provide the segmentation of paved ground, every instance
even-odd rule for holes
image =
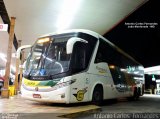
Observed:
[[[140,97],[141,98],[137,101],[128,101],[128,100],[124,98],[125,99],[118,99],[117,101],[109,100],[105,101],[105,103],[102,107],[101,105],[102,110],[101,112],[88,115],[89,116],[79,117],[79,119],[91,119],[108,118],[112,118],[116,114],[115,118],[118,118],[118,116],[124,118],[130,117],[135,118],[145,118],[147,119],[151,117],[152,119],[152,117],[156,119],[160,119],[160,99],[160,95],[156,95],[146,94],[144,96]],[[155,113],[159,113],[159,114],[155,114]]]
[[[3,113],[1,114],[0,115],[0,119],[3,117],[4,119],[5,115],[7,117],[6,113],[12,113],[8,116],[18,117],[17,116],[21,119],[21,118],[26,119],[46,119],[44,118],[49,119],[54,117],[54,119],[57,118],[61,118],[57,116],[67,117],[71,117],[75,116],[81,112],[87,112],[92,111],[92,112],[96,111],[100,109],[100,107],[93,105],[90,104],[92,103],[71,104],[73,105],[59,104],[47,103],[43,103],[27,100],[23,99],[19,96],[13,96],[15,97],[11,97],[8,99],[0,98],[0,113]]]
[[[76,118],[82,119],[86,119],[91,118],[91,119],[95,118],[95,119],[112,117],[114,113],[115,114],[123,114],[119,116],[123,117],[122,116],[126,118],[128,114],[143,113],[149,114],[150,113],[154,113],[156,112],[160,114],[160,95],[151,95],[147,94],[143,96],[137,101],[128,101],[124,98],[125,99],[119,99],[116,101],[110,100],[106,100],[103,106],[99,107],[92,105],[89,104],[91,103],[86,103],[70,105],[58,104],[43,103],[39,103],[34,101],[30,101],[22,99],[18,96],[13,98],[7,99],[0,99],[0,114],[0,119],[1,119],[2,115],[3,117],[7,116],[7,113],[12,113],[8,116],[13,117],[11,116],[17,117],[15,116],[21,117],[17,119],[30,119],[35,118],[33,119],[38,119],[63,118],[57,116],[63,115],[68,118],[77,116]],[[98,112],[97,109],[98,111],[101,107],[101,111]],[[152,115],[156,117],[158,116],[156,115]],[[75,116],[71,116],[70,114],[74,115]],[[159,117],[160,119],[160,115],[158,115]],[[69,116],[65,116],[68,115],[69,113]],[[78,112],[78,117],[77,115]]]

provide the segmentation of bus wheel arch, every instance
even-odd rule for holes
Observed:
[[[101,105],[103,101],[103,94],[104,90],[103,89],[103,85],[101,84],[96,84],[93,90],[92,95],[92,103],[96,105]]]

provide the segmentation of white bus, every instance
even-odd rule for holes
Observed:
[[[144,86],[144,75],[143,66],[141,65],[130,56],[124,52],[108,40],[97,33],[87,30],[77,29],[63,32],[50,34],[40,37],[35,43],[32,47],[29,55],[27,59],[23,76],[21,91],[21,96],[27,99],[45,102],[65,103],[67,104],[72,103],[92,101],[96,104],[100,104],[104,99],[112,99],[122,97],[133,98],[137,98],[143,94]]]

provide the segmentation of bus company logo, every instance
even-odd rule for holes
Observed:
[[[89,87],[85,87],[84,89],[78,91],[77,94],[73,94],[76,98],[78,101],[82,101],[84,99],[84,95],[87,91],[87,88]]]
[[[100,67],[96,66],[96,68],[99,72],[100,73],[107,73],[107,70]]]
[[[35,91],[38,91],[40,89],[37,87],[35,87]]]

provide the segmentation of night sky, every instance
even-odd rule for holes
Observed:
[[[145,67],[160,65],[160,43],[157,41],[160,41],[160,0],[150,0],[144,5],[133,13],[119,24],[103,36],[115,44],[134,58],[139,62]],[[150,25],[146,23],[155,23],[151,25]],[[138,27],[136,28],[127,28],[129,27]],[[151,26],[154,25],[153,27]]]

